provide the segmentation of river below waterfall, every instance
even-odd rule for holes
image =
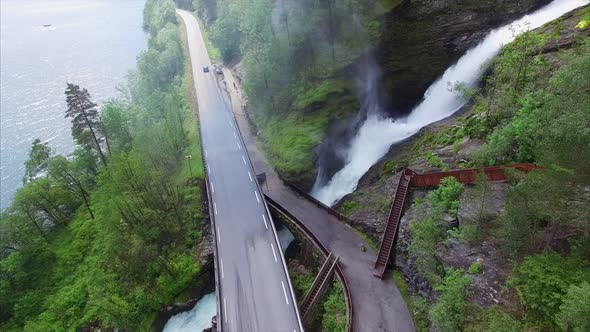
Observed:
[[[166,324],[162,332],[201,332],[202,330],[211,326],[211,318],[216,315],[216,296],[215,292],[212,292],[203,296],[190,311],[182,312],[171,317]],[[279,242],[284,254],[289,246],[295,239],[294,235],[290,232],[288,228],[283,226],[278,231]]]
[[[503,27],[493,30],[476,46],[469,50],[436,81],[428,88],[422,100],[411,112],[408,116],[396,119],[391,119],[379,114],[363,111],[369,114],[344,153],[345,157],[345,165],[327,182],[314,187],[311,194],[317,199],[330,206],[338,202],[341,198],[355,190],[361,177],[377,162],[386,154],[391,146],[415,134],[422,128],[430,124],[448,117],[463,107],[467,101],[449,90],[449,85],[460,83],[467,87],[475,87],[480,80],[486,68],[486,63],[498,54],[503,46],[513,41],[518,35],[547,23],[578,7],[588,4],[589,0],[555,0],[547,5]],[[370,101],[362,101],[362,105],[375,105]],[[371,98],[376,94],[366,94]]]

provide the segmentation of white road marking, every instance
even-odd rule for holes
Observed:
[[[248,171],[248,174],[251,182],[253,182],[253,179],[250,171]]]
[[[211,172],[210,167],[211,166],[207,165],[207,170],[208,168],[209,175],[211,175]]]
[[[258,202],[259,204],[260,202],[259,196],[256,189],[255,191],[255,195]]]
[[[279,263],[278,262],[276,254],[274,247],[274,246],[271,242],[271,246],[273,253],[273,254],[275,261],[275,262]]]
[[[207,150],[204,150],[204,154],[206,158],[207,156]]]
[[[285,286],[283,281],[281,281],[282,286],[284,293],[285,299],[287,304],[289,304],[288,298]]]
[[[222,280],[224,277],[224,270],[223,261],[220,257],[221,272]]]
[[[217,225],[217,235],[219,245],[221,243],[220,234],[219,228]]]
[[[227,306],[225,296],[224,299],[224,320],[227,324]]]
[[[237,136],[234,130],[233,133],[233,134],[236,139],[237,139]]]
[[[215,192],[213,183],[210,181],[210,184],[212,191],[213,194]]]
[[[245,165],[247,165],[246,159],[245,158],[243,154],[242,157],[242,158]]]
[[[236,142],[237,145],[240,150],[241,150],[241,146],[240,146],[239,142]]]
[[[217,210],[216,203],[214,203],[214,212],[216,216],[217,214]]]
[[[262,215],[266,229],[268,229],[267,221],[266,220],[265,215]]]

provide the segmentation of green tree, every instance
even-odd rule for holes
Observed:
[[[588,282],[584,282],[578,286],[576,285],[571,285],[568,289],[563,301],[556,319],[559,326],[565,331],[581,332],[590,330],[590,285]]]
[[[40,139],[36,138],[32,143],[32,146],[29,155],[29,159],[25,163],[25,175],[23,179],[23,185],[31,181],[40,174],[46,171],[48,166],[48,162],[50,158],[52,153],[51,149],[47,143],[41,143]]]
[[[563,308],[567,313],[572,303],[576,301],[575,295],[581,292],[577,289],[572,289],[572,298],[566,296],[571,285],[579,284],[590,279],[590,266],[586,260],[576,256],[563,256],[550,250],[540,255],[526,257],[522,263],[515,267],[513,276],[509,281],[509,285],[515,288],[520,300],[533,320],[542,328],[555,328],[558,321],[556,317],[565,299],[569,300]],[[566,312],[563,317],[567,322]]]
[[[71,83],[67,83],[67,87],[65,92],[67,105],[66,118],[72,118],[72,135],[79,145],[92,146],[98,154],[103,165],[107,166],[107,161],[101,147],[101,143],[103,139],[101,135],[101,125],[97,105],[90,100],[90,95],[86,89],[82,89],[77,85]]]
[[[94,219],[94,215],[91,208],[89,200],[90,200],[90,193],[85,187],[83,179],[84,175],[81,171],[76,169],[75,164],[71,162],[67,159],[61,156],[56,156],[49,162],[49,175],[64,185],[66,189],[74,195],[79,197],[83,202],[91,218]]]
[[[442,292],[429,312],[429,317],[434,331],[447,332],[461,331],[463,323],[463,317],[465,302],[466,289],[469,285],[470,281],[468,277],[463,274],[463,271],[450,269],[444,278],[442,284],[436,287],[435,290]]]

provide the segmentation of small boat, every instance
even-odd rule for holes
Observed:
[[[49,24],[44,24],[43,27],[50,27],[53,25]]]

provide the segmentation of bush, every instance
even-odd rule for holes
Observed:
[[[563,297],[563,303],[560,307],[560,311],[557,317],[557,324],[565,331],[572,331],[577,332],[590,331],[590,284],[587,282],[583,282],[580,286],[572,285],[568,288],[567,294]]]
[[[443,332],[453,332],[462,330],[463,320],[463,315],[465,303],[465,290],[470,282],[469,278],[465,276],[461,270],[455,270],[451,269],[448,274],[443,280],[442,285],[434,288],[442,293],[441,294],[431,309],[429,315],[433,330]]]
[[[438,209],[443,211],[441,212],[447,212],[456,217],[459,206],[459,198],[463,192],[464,189],[462,184],[453,177],[448,177],[443,179],[442,178],[439,188],[429,193],[427,197],[428,201],[433,208]]]
[[[468,273],[473,275],[478,274],[480,274],[482,269],[481,262],[482,261],[477,260],[476,261],[472,263],[468,269]]]
[[[575,288],[571,290],[571,299],[566,296],[571,285],[580,284],[584,281],[590,280],[590,267],[587,261],[575,256],[562,256],[552,250],[539,255],[526,257],[522,263],[516,266],[513,277],[509,279],[509,285],[514,287],[521,302],[539,327],[554,329],[557,325],[556,315],[560,310],[560,306],[564,305],[563,319],[569,324],[569,314],[577,295],[583,293]],[[568,298],[566,305],[563,301]]]

